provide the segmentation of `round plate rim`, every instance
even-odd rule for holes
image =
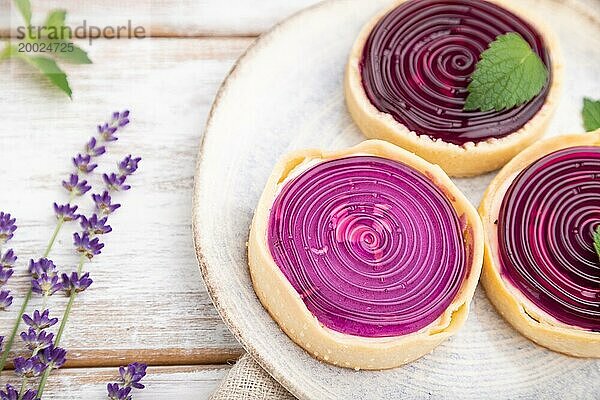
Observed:
[[[200,144],[194,174],[194,179],[192,205],[192,235],[196,257],[204,284],[219,315],[227,327],[249,355],[279,383],[300,400],[309,398],[300,386],[280,373],[275,366],[265,360],[252,343],[251,338],[238,328],[235,321],[221,303],[220,298],[221,294],[210,276],[209,266],[204,256],[202,246],[200,245],[202,233],[199,215],[199,194],[202,189],[200,182],[200,172],[202,167],[207,137],[210,131],[214,114],[219,107],[223,96],[229,87],[235,80],[237,72],[244,63],[252,60],[253,53],[260,50],[260,45],[267,41],[290,22],[319,9],[325,9],[334,3],[345,0],[324,0],[302,9],[285,18],[257,37],[239,57],[226,75],[217,92],[207,117],[203,135]],[[575,9],[578,13],[586,15],[600,25],[600,13],[595,9],[587,8],[583,0],[548,0],[546,1],[562,3],[566,6]]]

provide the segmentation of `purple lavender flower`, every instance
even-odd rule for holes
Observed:
[[[54,325],[58,322],[58,318],[49,318],[49,310],[45,309],[41,314],[39,310],[35,310],[32,317],[26,314],[24,314],[22,318],[25,323],[32,328],[38,332],[42,330],[46,329]]]
[[[67,351],[64,349],[51,345],[39,353],[39,358],[41,362],[51,369],[57,369],[61,367],[65,364]]]
[[[141,160],[141,157],[132,158],[132,156],[128,155],[121,161],[117,164],[120,174],[124,176],[132,175],[138,168],[138,165]]]
[[[130,400],[133,398],[129,395],[132,389],[128,387],[121,388],[117,383],[107,384],[108,400]]]
[[[94,163],[91,162],[91,156],[87,154],[83,155],[82,154],[78,154],[77,156],[72,159],[74,165],[77,169],[79,171],[85,174],[92,172],[98,165]]]
[[[18,357],[13,360],[14,365],[15,373],[19,376],[30,378],[36,377],[40,375],[44,371],[46,367],[43,363],[41,363],[38,357],[34,357],[27,359],[22,357]]]
[[[116,132],[118,128],[107,123],[106,123],[102,125],[98,125],[98,132],[102,140],[106,141],[104,142],[109,142],[118,140],[118,138],[114,135]]]
[[[62,285],[59,281],[59,277],[55,275],[50,277],[47,273],[42,273],[42,275],[36,279],[32,279],[32,292],[40,294],[44,296],[50,296],[59,290],[62,289]]]
[[[108,191],[105,191],[101,194],[92,194],[92,198],[95,203],[96,208],[101,214],[105,215],[109,215],[121,206],[120,204],[111,204],[112,199]]]
[[[105,234],[111,232],[112,230],[111,226],[106,224],[108,217],[98,218],[97,214],[93,214],[89,219],[82,215],[80,223],[82,230],[90,235],[90,236],[95,235]]]
[[[14,271],[10,268],[7,268],[0,266],[0,286],[3,286],[9,280],[12,275]]]
[[[0,267],[7,268],[11,268],[15,265],[17,258],[17,257],[12,249],[8,249],[0,259]]]
[[[1,245],[7,242],[14,236],[13,234],[17,227],[15,224],[16,220],[15,218],[11,218],[11,215],[8,213],[0,212],[0,245]]]
[[[79,206],[76,205],[72,206],[69,204],[59,205],[56,203],[54,203],[54,209],[57,219],[61,219],[61,217],[63,221],[70,221],[75,220],[79,218],[79,214],[75,213]]]
[[[118,138],[114,135],[119,128],[126,126],[129,122],[129,112],[130,111],[126,110],[122,113],[116,112],[113,113],[111,121],[102,125],[98,125],[98,132],[100,136],[104,141],[108,142],[117,140]]]
[[[84,273],[83,275],[79,276],[77,272],[72,272],[70,277],[66,274],[62,273],[62,288],[66,295],[69,296],[73,293],[79,293],[87,289],[94,281],[89,277],[89,273]]]
[[[91,187],[86,180],[79,180],[79,176],[76,174],[71,174],[68,181],[63,181],[62,184],[65,189],[76,196],[80,196],[84,194],[91,189]]]
[[[4,290],[0,291],[0,310],[4,310],[6,309],[12,304],[13,298],[14,297],[10,296],[10,291],[9,291]]]
[[[105,153],[107,151],[106,150],[105,146],[97,146],[97,141],[95,137],[92,137],[88,143],[86,144],[85,149],[86,154],[92,157],[96,157],[101,155]]]
[[[115,124],[119,127],[123,127],[127,125],[130,122],[128,118],[130,111],[126,110],[121,113],[117,112],[114,112],[112,116],[113,120],[113,124]]]
[[[105,183],[109,191],[125,191],[130,189],[132,186],[125,184],[126,176],[122,175],[118,175],[114,173],[109,174],[103,174],[102,176]]]
[[[44,274],[50,277],[57,276],[58,272],[56,267],[52,260],[45,258],[41,258],[36,262],[30,260],[29,268],[29,272],[34,279],[40,278]]]
[[[48,347],[53,344],[54,335],[43,330],[38,332],[33,328],[30,327],[28,331],[21,332],[20,336],[23,341],[25,345],[31,352],[36,353]]]
[[[9,384],[6,384],[5,390],[0,390],[0,400],[36,400],[37,394],[35,390],[30,389],[26,391],[19,397],[19,391]]]
[[[126,367],[120,367],[119,371],[123,385],[126,387],[132,387],[138,389],[142,389],[146,386],[140,383],[140,380],[145,377],[146,373],[147,365],[142,363],[135,362],[130,364]]]
[[[96,255],[100,254],[104,244],[99,242],[99,238],[90,239],[89,235],[86,231],[80,235],[76,232],[73,236],[74,240],[74,244],[78,253],[86,256],[90,260]]]
[[[0,354],[3,350],[3,346],[4,336],[0,336]]]

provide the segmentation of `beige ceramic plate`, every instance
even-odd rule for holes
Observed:
[[[223,86],[215,102],[205,134],[196,177],[194,216],[194,232],[196,249],[204,278],[215,305],[228,326],[247,350],[281,383],[300,399],[388,399],[455,398],[468,399],[547,398],[592,399],[600,393],[600,361],[577,359],[551,352],[534,344],[509,327],[494,310],[480,289],[476,294],[468,321],[457,335],[420,360],[398,369],[376,372],[347,370],[318,362],[291,341],[271,319],[254,294],[247,267],[246,242],[253,212],[264,185],[277,159],[288,151],[307,147],[340,148],[355,144],[364,139],[346,111],[342,86],[343,73],[349,50],[361,26],[377,11],[388,4],[387,0],[327,1],[297,14],[262,37],[240,60]],[[586,2],[542,0],[522,0],[522,6],[540,14],[557,31],[565,56],[566,68],[565,91],[549,134],[581,130],[580,111],[582,96],[600,97],[600,79],[598,73],[600,62],[600,0]],[[478,205],[482,194],[493,174],[477,178],[455,180],[474,205]]]

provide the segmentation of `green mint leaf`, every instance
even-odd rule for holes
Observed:
[[[593,234],[594,246],[596,252],[600,261],[600,226],[598,226],[596,230],[595,230]]]
[[[21,58],[44,74],[54,85],[60,89],[71,98],[72,96],[72,91],[69,85],[66,74],[64,72],[53,59],[42,56],[29,56],[22,54]]]
[[[85,51],[79,47],[72,43],[66,42],[68,46],[72,46],[72,51],[60,51],[55,53],[57,57],[66,62],[74,64],[92,64],[92,62]]]
[[[32,14],[31,9],[31,5],[29,0],[14,0],[15,5],[16,5],[24,19],[26,23],[26,27],[31,25],[31,16]]]
[[[66,10],[57,9],[50,11],[45,21],[44,26],[49,30],[54,30],[50,32],[56,35],[51,39],[60,39],[62,40],[67,39],[71,39],[68,36],[68,31],[62,29],[65,25],[66,14]],[[63,32],[66,35],[63,38]]]
[[[584,127],[587,132],[592,131],[600,129],[600,100],[594,100],[587,98],[583,98],[583,104],[582,115],[583,119]]]
[[[499,111],[512,108],[533,99],[541,91],[548,79],[548,70],[538,55],[534,52],[526,41],[519,35],[515,33],[508,33],[497,37],[481,55],[467,89],[469,93],[464,106],[464,110],[478,110],[485,111],[494,110]]]
[[[92,62],[85,51],[71,42],[60,40],[39,40],[38,43],[46,43],[47,48],[52,51],[46,54],[52,55],[62,61],[73,64],[91,64]]]
[[[0,62],[4,60],[8,59],[14,56],[16,52],[16,50],[14,46],[9,44],[8,43],[0,53]]]

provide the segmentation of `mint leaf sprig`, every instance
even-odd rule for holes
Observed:
[[[464,110],[471,111],[475,110],[488,111],[492,110],[499,111],[509,109],[528,102],[541,92],[548,79],[549,73],[541,58],[533,51],[529,45],[519,34],[512,32],[497,37],[482,54],[471,77],[471,81],[467,88],[469,93],[464,106]]]
[[[14,0],[15,6],[19,11],[25,22],[26,32],[25,42],[29,43],[48,46],[66,51],[55,51],[43,54],[51,54],[53,58],[45,55],[31,54],[25,52],[21,52],[15,44],[8,43],[3,50],[0,51],[0,62],[9,59],[19,59],[32,66],[41,73],[56,87],[71,98],[72,92],[66,74],[57,63],[56,59],[69,63],[78,64],[88,64],[92,63],[86,52],[70,41],[71,37],[67,35],[70,30],[65,28],[66,10],[53,10],[49,12],[45,22],[44,27],[49,28],[55,28],[51,31],[61,33],[50,37],[37,37],[32,34],[31,25],[31,20],[32,14],[30,0]],[[67,32],[66,38],[63,34],[63,32]]]
[[[585,130],[589,132],[594,131],[600,128],[600,100],[595,100],[588,98],[584,98],[583,101],[582,117]]]
[[[600,261],[600,226],[599,225],[593,233],[594,247]]]

